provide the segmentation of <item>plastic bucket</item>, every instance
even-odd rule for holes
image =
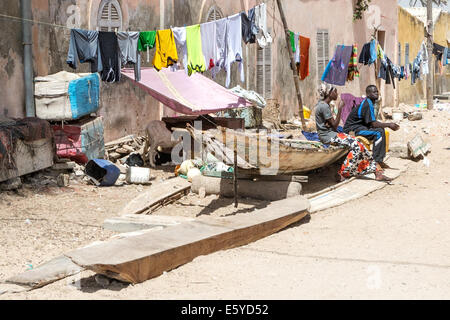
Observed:
[[[93,159],[88,162],[85,169],[85,173],[89,176],[98,181],[100,186],[111,186],[115,184],[120,175],[120,169],[111,162],[107,160],[99,159]]]
[[[129,167],[127,171],[126,181],[129,183],[142,184],[148,183],[150,180],[150,170],[149,168],[135,167]]]

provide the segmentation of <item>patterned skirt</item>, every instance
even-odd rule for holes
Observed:
[[[362,143],[359,142],[355,137],[348,135],[344,133],[338,133],[336,137],[331,140],[331,144],[338,145],[342,145],[350,148],[350,151],[347,156],[339,171],[339,173],[342,177],[347,178],[360,175],[365,175],[371,173],[375,173],[377,170],[376,163],[373,159],[371,154]]]

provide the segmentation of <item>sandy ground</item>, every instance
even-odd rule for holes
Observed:
[[[400,131],[391,134],[391,141],[406,141],[418,132],[432,144],[432,151],[428,156],[430,163],[429,168],[421,161],[411,163],[407,172],[385,188],[358,200],[314,214],[298,224],[271,236],[246,246],[199,257],[192,262],[139,285],[129,285],[115,281],[104,287],[96,283],[93,272],[87,271],[30,292],[1,295],[0,299],[318,299],[450,299],[450,183],[450,112],[441,111],[424,112],[424,120],[414,122],[402,121]],[[83,185],[73,185],[68,188],[47,187],[39,189],[25,188],[17,194],[10,192],[0,194],[0,239],[2,246],[0,253],[0,281],[45,262],[64,253],[97,240],[103,240],[115,234],[100,228],[104,219],[116,216],[122,207],[147,187],[134,185],[110,188],[99,188]],[[165,208],[158,213],[190,216],[235,214],[231,201],[209,197],[202,199],[196,196],[187,196],[169,208]],[[312,192],[330,183],[330,170],[323,170],[309,177],[311,183],[305,187],[305,192]],[[242,198],[238,213],[250,212],[262,204]]]

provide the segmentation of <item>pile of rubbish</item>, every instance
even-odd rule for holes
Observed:
[[[106,159],[112,162],[120,161],[122,164],[126,162],[128,158],[131,154],[138,154],[145,159],[144,150],[146,141],[146,137],[135,137],[134,135],[130,135],[121,139],[105,144],[105,159]]]
[[[204,175],[217,175],[224,172],[229,173],[233,173],[234,171],[233,167],[231,167],[220,161],[211,154],[209,152],[205,161],[200,159],[190,160],[186,160],[180,165],[176,166],[175,171],[175,175],[186,179],[190,182],[192,182],[193,178],[197,176]]]

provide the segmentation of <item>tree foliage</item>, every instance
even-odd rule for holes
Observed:
[[[370,1],[372,0],[357,0],[356,5],[354,11],[353,19],[354,21],[357,20],[362,19],[364,11],[365,11],[368,9]]]

